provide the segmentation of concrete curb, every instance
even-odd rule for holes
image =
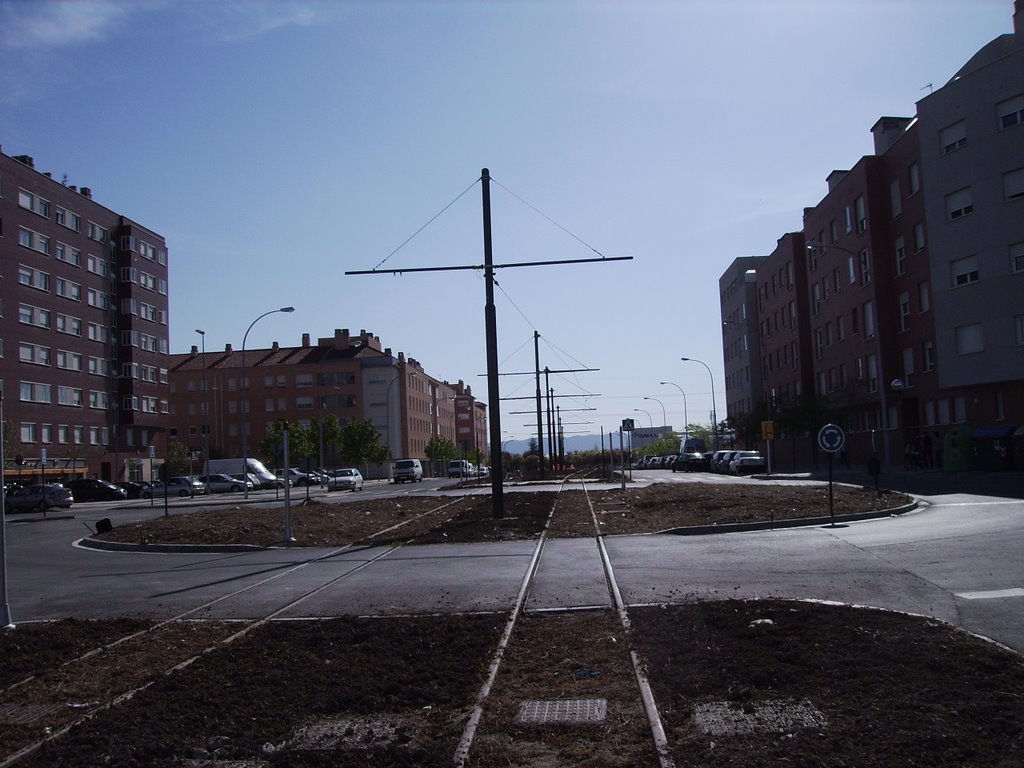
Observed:
[[[656,534],[687,535],[707,535],[719,533],[744,532],[781,528],[810,527],[830,525],[833,521],[837,523],[876,519],[904,514],[919,507],[919,502],[915,500],[910,503],[896,508],[858,513],[822,517],[741,523],[732,523],[702,526],[692,526],[668,529],[656,532]]]
[[[267,546],[238,544],[234,545],[205,545],[132,543],[108,541],[88,537],[84,537],[73,543],[79,547],[103,551],[120,552],[177,553],[223,553],[263,551],[274,547]]]

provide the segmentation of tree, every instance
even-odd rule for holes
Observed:
[[[341,428],[338,441],[343,456],[349,461],[357,465],[362,464],[372,460],[381,463],[390,457],[390,450],[380,442],[380,432],[369,419],[350,423]]]
[[[431,461],[443,462],[458,457],[458,448],[449,440],[439,435],[434,435],[427,444],[424,449],[426,457]]]
[[[537,438],[531,437],[528,443],[528,447],[526,453],[530,455],[535,455],[539,456],[539,444]]]
[[[266,433],[258,448],[261,458],[272,466],[281,466],[284,458],[283,451],[284,433],[287,428],[289,440],[289,463],[295,466],[303,459],[316,454],[316,444],[311,442],[309,434],[310,430],[299,425],[289,424],[285,419],[281,418],[272,423],[267,429]]]
[[[177,440],[172,440],[168,443],[166,460],[167,468],[167,477],[177,476],[185,473],[189,469],[190,452],[187,446],[183,443]]]

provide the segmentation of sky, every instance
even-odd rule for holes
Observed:
[[[483,265],[481,170],[489,168],[494,264],[630,256],[629,260],[495,270],[499,370],[508,374],[534,371],[534,332],[540,333],[540,366],[569,372],[550,375],[566,436],[614,431],[628,417],[642,426],[691,423],[709,424],[714,399],[720,420],[727,415],[717,281],[736,257],[769,254],[785,233],[800,230],[803,210],[826,196],[826,177],[872,151],[870,128],[880,116],[913,116],[916,101],[944,83],[985,43],[1012,30],[1013,0],[706,0],[586,2],[243,2],[68,0],[3,0],[0,4],[0,144],[5,155],[32,155],[37,169],[92,189],[94,200],[163,235],[168,243],[171,352],[187,353],[205,329],[206,351],[241,346],[247,327],[264,312],[292,304],[296,312],[270,314],[251,327],[246,350],[334,335],[334,328],[373,332],[394,353],[404,352],[436,379],[466,383],[487,401],[483,270],[390,274],[387,269]],[[535,432],[532,401],[508,399],[534,395],[533,376],[501,376],[502,439],[525,439]],[[378,267],[382,274],[346,275]]]

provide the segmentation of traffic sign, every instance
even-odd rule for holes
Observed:
[[[823,426],[818,433],[818,444],[821,449],[830,453],[836,453],[842,450],[845,445],[845,434],[841,427],[830,423]]]
[[[774,440],[774,430],[775,422],[770,420],[761,421],[762,440]]]
[[[624,431],[633,431],[635,427],[635,423],[634,419],[630,418],[623,418],[621,429]]]

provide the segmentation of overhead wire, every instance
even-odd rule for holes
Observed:
[[[606,258],[604,254],[544,213],[498,181],[492,176],[490,181],[500,187],[533,211],[567,234],[589,250],[602,258]]]

